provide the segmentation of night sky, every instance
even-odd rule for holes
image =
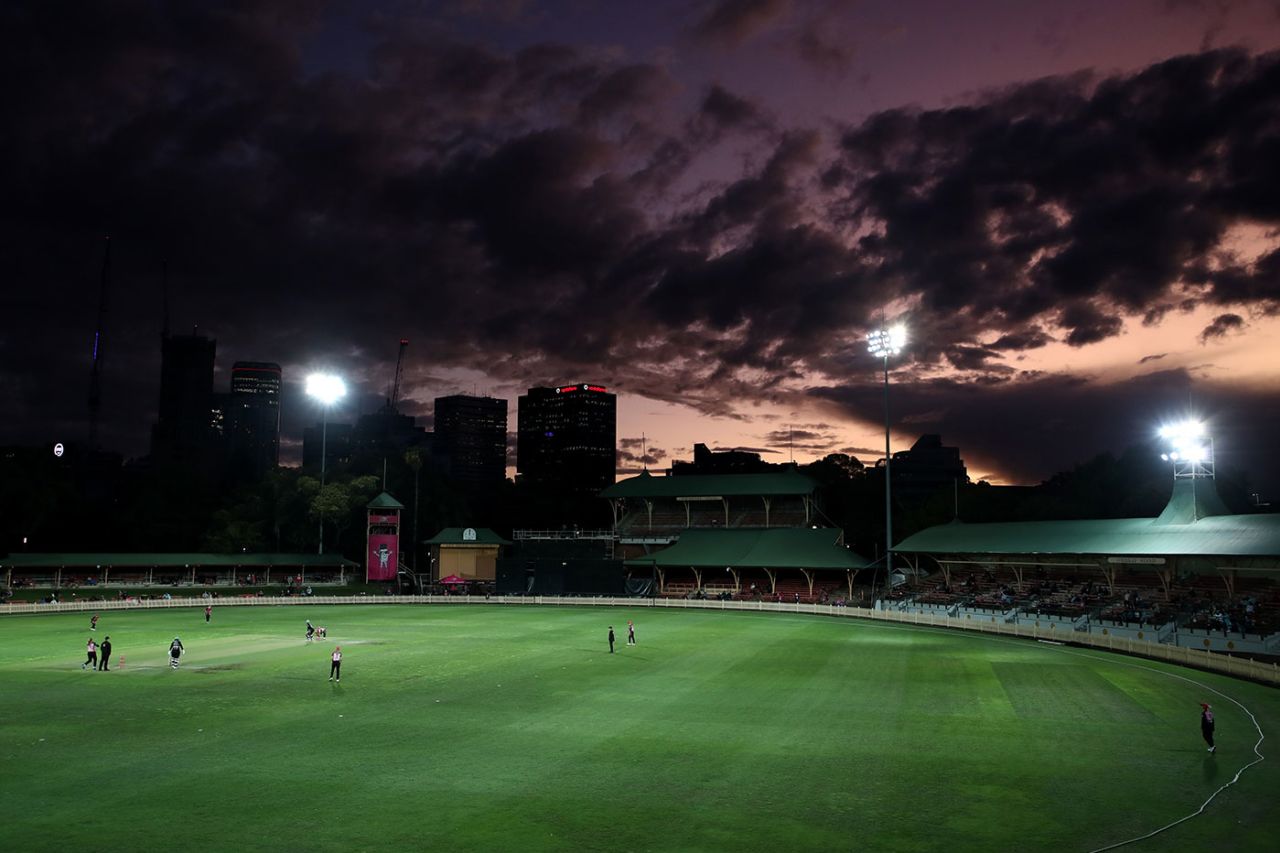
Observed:
[[[157,402],[164,270],[167,266],[170,330],[216,337],[220,391],[235,360],[279,361],[285,369],[283,456],[298,461],[302,427],[318,418],[299,385],[312,367],[337,369],[356,387],[333,421],[374,409],[388,391],[400,337],[409,338],[404,409],[428,425],[432,397],[453,393],[485,393],[511,400],[532,385],[598,382],[619,393],[620,468],[639,470],[644,433],[652,468],[690,456],[693,443],[756,449],[775,462],[849,451],[870,465],[883,449],[880,363],[867,354],[863,337],[885,317],[909,324],[912,342],[891,368],[895,450],[929,431],[960,447],[974,479],[1031,484],[1104,452],[1151,440],[1160,424],[1194,409],[1211,423],[1219,457],[1275,498],[1280,477],[1280,2],[1210,0],[887,2],[558,2],[157,2],[76,3],[36,0],[0,6],[0,248],[0,444],[83,441],[104,235],[112,240],[112,283],[103,342],[102,444],[131,456],[145,453]]]

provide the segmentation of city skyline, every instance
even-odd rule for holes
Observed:
[[[272,9],[129,3],[59,15],[42,3],[17,3],[3,13],[4,91],[13,130],[0,161],[10,192],[4,235],[12,262],[0,351],[1,445],[84,441],[104,235],[112,236],[111,272],[102,343],[100,444],[133,457],[144,453],[157,415],[161,327],[166,318],[219,340],[215,387],[226,388],[231,363],[267,359],[283,368],[281,461],[300,462],[302,429],[319,418],[296,384],[314,367],[340,370],[354,392],[330,417],[351,420],[378,407],[393,379],[399,339],[409,338],[400,409],[428,424],[432,399],[462,393],[516,400],[528,387],[595,382],[618,394],[619,470],[664,469],[699,442],[803,462],[844,451],[871,465],[884,452],[879,364],[861,342],[882,318],[908,321],[912,337],[890,369],[894,451],[931,432],[961,449],[973,480],[1031,484],[1099,454],[1153,439],[1159,424],[1193,409],[1210,421],[1221,462],[1249,473],[1255,489],[1280,490],[1280,375],[1275,358],[1280,332],[1280,16],[1268,2],[976,3],[835,4],[784,0],[690,4],[342,4],[300,1]]]

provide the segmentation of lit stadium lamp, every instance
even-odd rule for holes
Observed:
[[[877,358],[886,358],[898,355],[905,346],[907,337],[905,326],[901,324],[897,324],[892,327],[871,332],[867,335],[868,351]]]
[[[899,323],[887,328],[883,327],[867,334],[868,351],[874,356],[883,359],[884,379],[885,441],[885,486],[886,542],[885,558],[886,570],[886,590],[892,590],[892,533],[891,510],[891,485],[890,466],[891,460],[890,437],[889,380],[889,357],[899,355],[907,341],[907,333],[905,325]]]
[[[306,380],[306,391],[307,395],[317,400],[323,406],[328,407],[346,395],[346,385],[341,377],[332,374],[316,373],[308,376]]]
[[[1214,459],[1213,439],[1202,420],[1187,419],[1182,421],[1162,426],[1158,431],[1158,436],[1167,443],[1168,448],[1161,456],[1161,460],[1173,462],[1175,479],[1213,477],[1214,473],[1213,467]]]
[[[322,435],[320,485],[324,486],[327,455],[327,414],[330,406],[346,395],[346,385],[342,378],[334,374],[314,373],[307,377],[305,389],[307,394],[321,404],[322,412]],[[318,553],[323,555],[323,514],[319,521],[319,536]]]

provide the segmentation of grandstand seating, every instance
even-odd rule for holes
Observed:
[[[726,527],[724,505],[718,501],[705,501],[689,502],[687,513],[685,503],[672,500],[655,501],[651,515],[644,506],[631,508],[618,523],[617,530],[621,537],[649,535],[676,532],[688,528],[721,528]],[[809,523],[802,498],[775,498],[767,514],[759,499],[730,498],[728,521],[729,528],[796,527]]]
[[[1117,576],[1114,588],[1098,577],[1082,581],[1076,573],[1057,578],[1042,571],[1024,573],[1021,583],[1008,567],[993,567],[982,571],[954,572],[949,587],[939,571],[913,586],[896,588],[889,598],[893,603],[931,606],[956,605],[982,612],[1019,611],[1028,615],[1073,619],[1087,617],[1097,624],[1138,628],[1172,625],[1242,637],[1265,637],[1280,631],[1280,585],[1268,578],[1247,576],[1235,580],[1235,595],[1228,595],[1223,579],[1216,575],[1196,575],[1176,582],[1167,590],[1155,572],[1127,571]]]

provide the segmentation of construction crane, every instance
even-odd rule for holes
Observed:
[[[397,405],[402,382],[403,370],[403,362],[405,351],[409,343],[408,339],[401,338],[399,344],[399,349],[397,362],[391,394],[388,403],[388,408],[394,411]]]

